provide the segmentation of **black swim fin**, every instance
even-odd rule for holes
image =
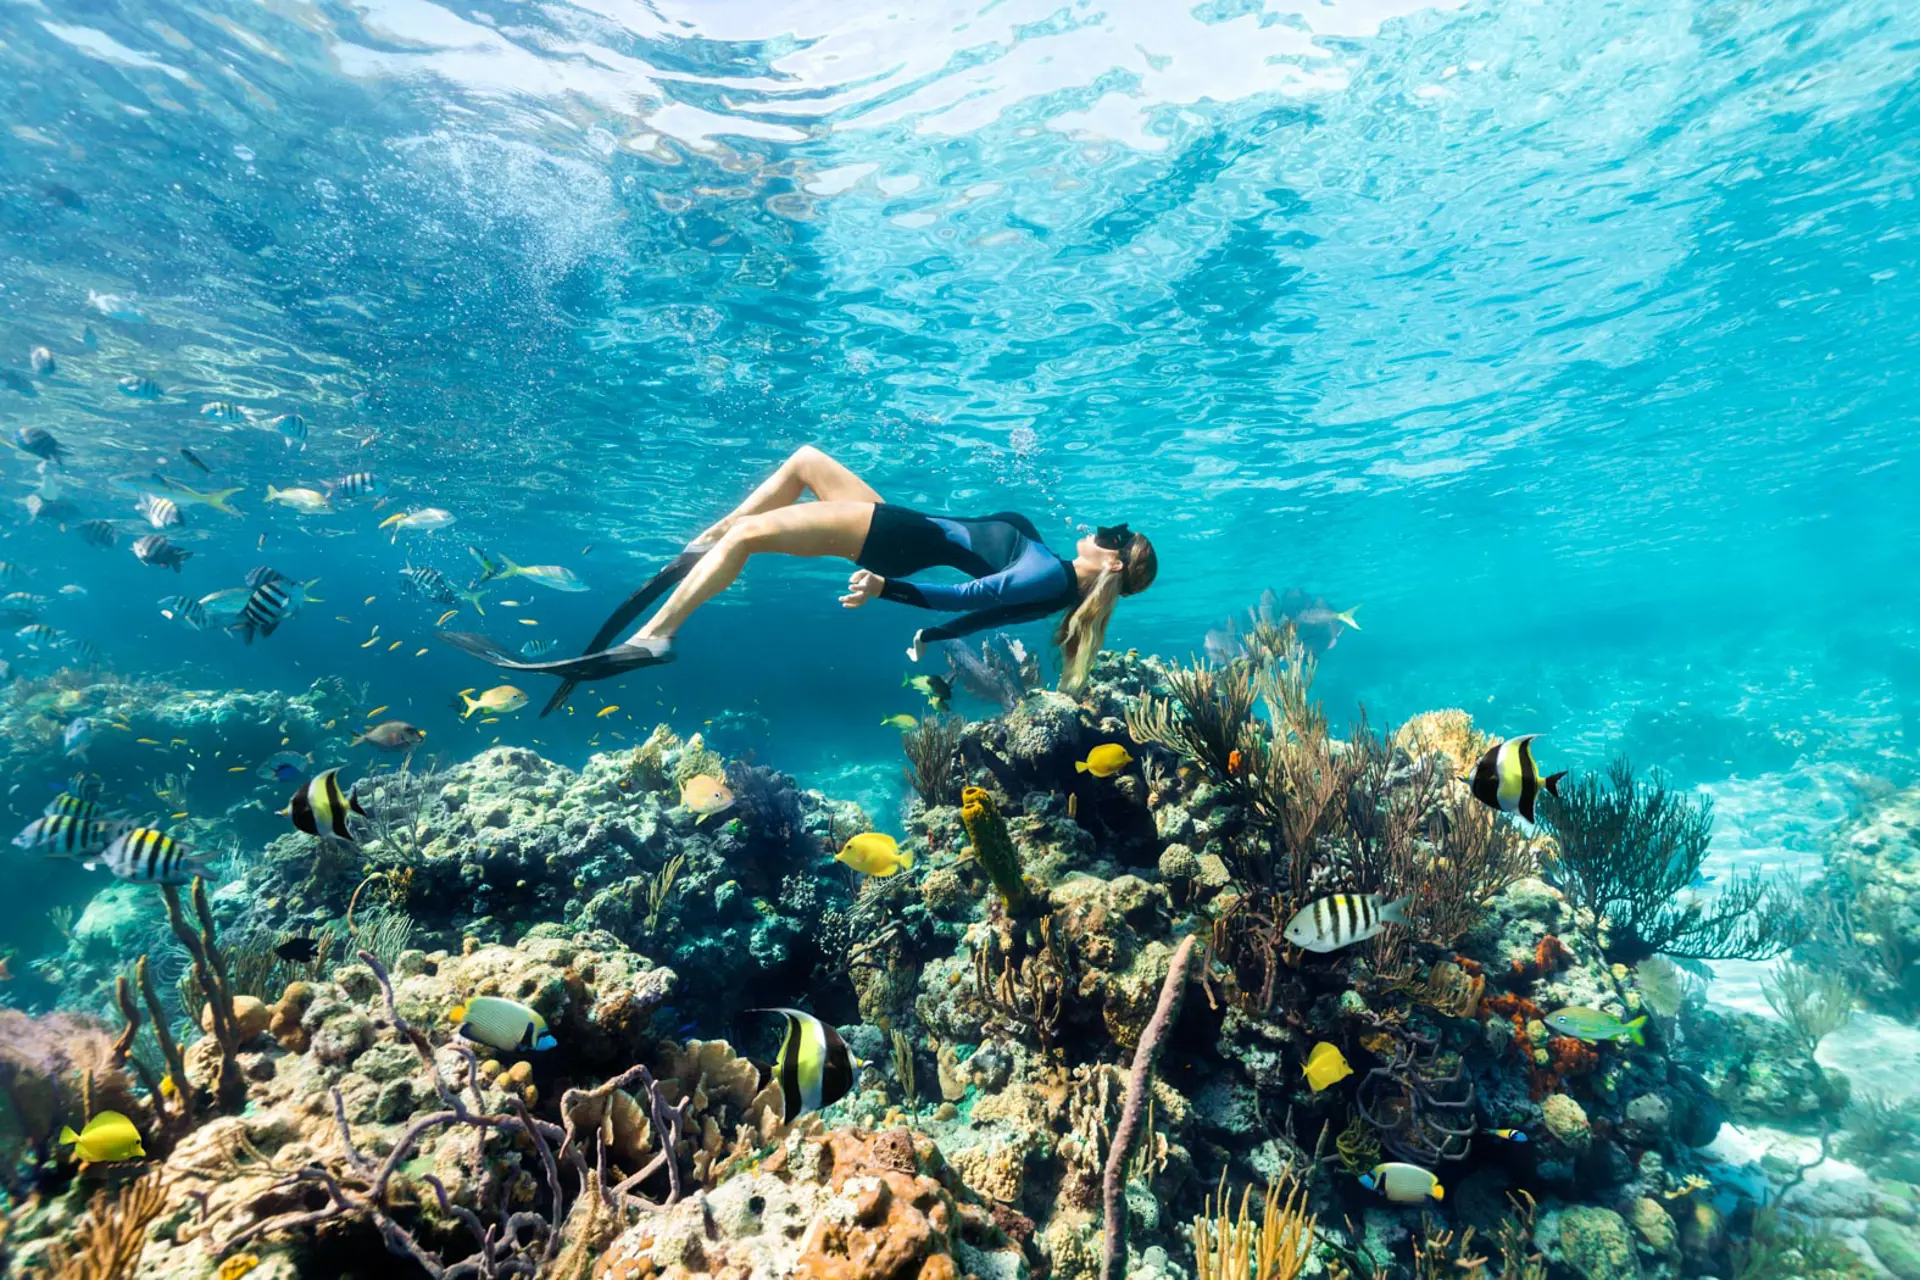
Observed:
[[[602,679],[641,667],[669,662],[675,656],[670,648],[655,650],[642,645],[620,645],[572,658],[549,661],[527,661],[518,659],[495,640],[478,633],[444,631],[437,633],[441,640],[498,667],[514,671],[560,676],[570,683]]]
[[[684,551],[629,597],[599,628],[581,660],[603,654],[618,634],[637,621],[638,617],[660,597],[677,585],[706,552],[702,549]],[[599,679],[597,675],[567,676],[539,713],[544,718],[565,704],[580,679]]]

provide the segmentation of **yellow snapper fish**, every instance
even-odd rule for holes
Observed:
[[[1093,748],[1086,760],[1075,762],[1076,772],[1091,773],[1098,778],[1108,778],[1120,772],[1133,762],[1133,758],[1121,744],[1103,744]]]
[[[528,695],[518,688],[510,685],[500,685],[486,691],[477,698],[468,697],[471,690],[462,691],[459,696],[465,705],[462,718],[466,719],[482,710],[492,713],[506,713],[518,711],[528,704]]]
[[[396,541],[401,531],[413,531],[432,533],[455,524],[455,515],[443,509],[428,507],[393,515],[379,523],[379,528],[393,530],[392,539]]]
[[[550,565],[522,566],[503,556],[497,558],[479,548],[470,546],[469,551],[482,567],[480,581],[523,577],[536,584],[557,591],[572,593],[589,591],[589,586],[570,570],[562,566]]]
[[[853,836],[835,856],[836,860],[864,874],[877,878],[888,878],[904,870],[910,870],[915,863],[911,850],[901,850],[893,836],[877,832],[867,832]]]
[[[1303,1068],[1303,1075],[1315,1093],[1323,1091],[1331,1085],[1352,1074],[1352,1069],[1337,1046],[1323,1041],[1314,1045]]]
[[[81,1132],[77,1133],[70,1127],[64,1127],[59,1135],[59,1143],[72,1146],[80,1159],[90,1163],[111,1163],[145,1156],[140,1135],[129,1118],[115,1111],[101,1111],[92,1117]]]
[[[1283,931],[1288,942],[1307,951],[1327,953],[1376,936],[1389,924],[1406,925],[1404,911],[1410,899],[1405,898],[1384,904],[1379,894],[1335,894],[1312,902],[1295,913]]]
[[[723,780],[702,774],[691,777],[682,786],[680,801],[683,806],[698,815],[697,821],[703,821],[731,807],[736,799]]]
[[[1531,752],[1531,741],[1539,735],[1528,734],[1497,744],[1483,754],[1466,780],[1474,797],[1490,807],[1504,812],[1517,813],[1528,822],[1534,822],[1537,795],[1543,791],[1558,798],[1558,782],[1566,776],[1565,770],[1541,778]]]
[[[1444,1188],[1432,1172],[1418,1166],[1401,1162],[1389,1162],[1376,1165],[1368,1174],[1360,1176],[1361,1185],[1369,1190],[1380,1191],[1390,1202],[1404,1204],[1423,1203],[1430,1199],[1436,1201],[1444,1200]]]
[[[902,713],[890,716],[883,719],[880,724],[885,727],[893,727],[903,732],[917,729],[919,722],[914,716]]]
[[[320,514],[332,511],[327,496],[317,490],[299,487],[283,489],[268,485],[266,499],[269,503],[278,502],[304,514]]]
[[[450,1010],[449,1019],[457,1024],[459,1033],[465,1037],[501,1051],[543,1051],[553,1049],[558,1044],[543,1017],[528,1006],[502,997],[478,996]]]

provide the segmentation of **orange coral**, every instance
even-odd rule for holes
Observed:
[[[1555,1036],[1546,1043],[1552,1069],[1563,1079],[1587,1075],[1597,1069],[1599,1061],[1597,1049],[1575,1038],[1563,1036]]]
[[[1552,974],[1573,964],[1573,956],[1555,935],[1546,934],[1537,942],[1531,960],[1516,960],[1512,962],[1512,972],[1516,978],[1535,980]]]

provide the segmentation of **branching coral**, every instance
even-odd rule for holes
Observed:
[[[1226,1191],[1224,1174],[1216,1197],[1208,1197],[1205,1214],[1192,1222],[1192,1237],[1196,1258],[1196,1280],[1292,1280],[1301,1274],[1311,1253],[1316,1216],[1307,1211],[1304,1186],[1268,1184],[1257,1223],[1251,1211],[1251,1186],[1243,1190],[1237,1214]]]
[[[1434,1054],[1435,1042],[1410,1031],[1402,1031],[1403,1039],[1388,1063],[1370,1069],[1356,1095],[1356,1109],[1378,1135],[1383,1149],[1402,1159],[1424,1165],[1465,1158],[1476,1129],[1472,1108],[1475,1089],[1457,1055]]]
[[[924,805],[932,806],[952,803],[960,775],[960,754],[966,721],[958,715],[929,715],[921,718],[915,727],[902,733],[901,742],[909,763],[903,775]]]
[[[1039,660],[1019,641],[997,632],[983,641],[977,655],[965,644],[947,645],[946,654],[954,682],[975,696],[1011,711],[1027,694],[1044,687]]]
[[[982,1011],[982,1031],[1035,1042],[1044,1054],[1050,1054],[1055,1046],[1067,992],[1073,987],[1073,964],[1050,915],[1036,922],[1038,946],[1014,945],[1013,930],[987,926],[974,946],[974,996]]]
[[[272,1214],[235,1233],[223,1246],[229,1252],[262,1237],[348,1219],[366,1220],[378,1230],[390,1251],[417,1264],[434,1280],[456,1277],[533,1276],[559,1253],[561,1238],[556,1226],[567,1210],[555,1149],[562,1150],[585,1188],[616,1199],[626,1186],[604,1190],[604,1179],[588,1180],[581,1133],[533,1118],[516,1099],[516,1115],[487,1114],[469,1107],[463,1091],[478,1099],[479,1066],[470,1048],[457,1046],[467,1070],[457,1088],[442,1076],[426,1036],[400,1016],[386,969],[370,951],[361,950],[358,958],[370,968],[383,993],[388,1022],[419,1054],[444,1109],[416,1116],[380,1162],[356,1148],[339,1091],[332,1091],[333,1110],[344,1153],[327,1165],[317,1163],[298,1169],[274,1185],[267,1197],[277,1200],[291,1190],[317,1191],[325,1198],[321,1207]],[[523,1140],[531,1146],[547,1201],[545,1213],[511,1209],[503,1186],[498,1221],[489,1225],[473,1210],[452,1201],[438,1177],[423,1175],[416,1180],[431,1190],[442,1215],[465,1226],[477,1242],[474,1254],[448,1265],[395,1216],[401,1205],[393,1184],[424,1136],[431,1130],[459,1125]],[[673,1195],[680,1193],[678,1163],[668,1147],[662,1162],[670,1175]],[[638,1067],[607,1087],[651,1084]],[[648,1089],[660,1115],[659,1095]]]
[[[1791,883],[1752,872],[1731,876],[1709,904],[1689,893],[1706,855],[1712,827],[1712,802],[1672,791],[1657,776],[1643,782],[1622,757],[1609,766],[1605,783],[1587,776],[1562,784],[1559,800],[1543,802],[1540,815],[1557,840],[1557,850],[1543,872],[1585,916],[1593,941],[1612,962],[1632,964],[1654,953],[1693,959],[1768,959],[1793,945],[1804,932],[1801,914]]]
[[[217,944],[215,922],[207,900],[204,879],[196,877],[192,885],[191,896],[199,927],[198,933],[187,923],[175,885],[162,885],[170,926],[192,958],[192,974],[210,1014],[211,1029],[220,1049],[220,1063],[213,1089],[216,1105],[222,1111],[234,1111],[245,1103],[247,1086],[236,1059],[240,1038],[234,1015],[233,989],[224,954]]]
[[[1810,967],[1789,961],[1761,979],[1761,986],[1766,1001],[1787,1026],[1810,1061],[1814,1058],[1819,1042],[1848,1022],[1852,1011],[1852,993],[1843,976],[1828,972],[1817,972]]]
[[[46,1256],[45,1280],[129,1280],[136,1272],[147,1243],[147,1229],[165,1207],[168,1193],[160,1175],[150,1175],[124,1185],[115,1196],[102,1189],[91,1198],[85,1223],[76,1233],[58,1242]]]
[[[1242,661],[1221,668],[1204,661],[1168,669],[1165,678],[1168,697],[1145,694],[1126,710],[1126,723],[1135,742],[1156,744],[1195,761],[1217,781],[1228,782],[1236,777],[1235,754],[1241,751],[1253,730],[1252,713],[1256,698],[1253,669]]]

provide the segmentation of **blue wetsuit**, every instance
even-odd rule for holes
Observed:
[[[1081,596],[1073,565],[1048,549],[1029,520],[1014,512],[971,518],[929,516],[899,505],[876,504],[871,526],[856,564],[887,579],[880,598],[928,609],[963,613],[957,620],[920,630],[919,642],[930,643],[1046,617],[1077,605]],[[904,579],[934,566],[950,566],[970,576],[970,581],[952,584],[917,584]]]

